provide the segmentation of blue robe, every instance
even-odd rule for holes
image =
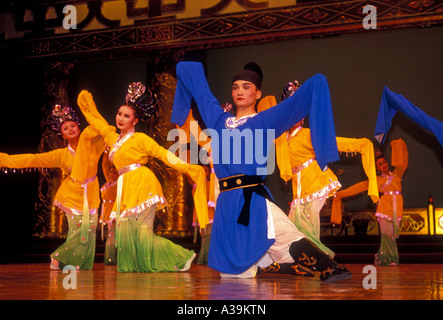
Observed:
[[[383,93],[375,129],[374,136],[379,143],[383,143],[391,127],[393,118],[398,111],[402,112],[403,114],[423,128],[432,132],[436,137],[443,148],[443,123],[431,117],[415,106],[409,101],[401,95],[391,91],[385,86]]]
[[[309,114],[313,145],[316,152],[318,164],[323,168],[327,168],[328,163],[339,160],[328,84],[324,75],[318,74],[309,79],[291,97],[271,108],[252,116],[244,117],[240,123],[235,123],[236,118],[223,110],[220,104],[210,91],[201,62],[180,62],[177,66],[177,84],[172,113],[170,122],[183,125],[190,111],[192,97],[196,103],[206,127],[211,130],[211,146],[216,176],[220,179],[242,174],[266,176],[267,160],[272,141]],[[265,198],[253,192],[250,207],[250,219],[248,227],[236,222],[244,203],[243,189],[235,189],[219,193],[212,230],[208,261],[208,266],[223,273],[239,274],[247,270],[266,253],[275,240],[268,237],[268,214]],[[227,139],[222,136],[237,133],[243,136],[241,140]],[[241,153],[240,159],[236,151]]]

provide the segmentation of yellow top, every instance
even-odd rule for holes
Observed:
[[[389,176],[377,176],[378,189],[382,195],[378,204],[376,215],[385,219],[392,220],[394,215],[394,204],[393,199],[397,200],[395,204],[397,210],[396,214],[398,219],[401,219],[403,211],[403,199],[401,193],[401,179],[408,165],[408,151],[406,145],[402,139],[398,139],[391,142],[391,165],[396,168],[391,172]],[[342,217],[341,207],[342,199],[362,193],[368,190],[368,181],[366,180],[353,185],[346,189],[339,191],[334,198],[332,204],[331,221],[335,223],[341,223]]]
[[[132,132],[128,133],[124,138],[115,132],[115,127],[109,125],[105,119],[99,114],[91,94],[84,90],[79,93],[78,103],[89,124],[98,130],[106,143],[110,146],[111,150],[109,157],[117,170],[136,164],[143,165],[137,169],[128,172],[123,175],[123,182],[120,211],[120,216],[124,216],[133,213],[139,212],[154,204],[160,209],[167,205],[163,195],[162,186],[152,171],[144,165],[148,162],[148,157],[153,157],[158,159],[167,165],[180,172],[188,174],[197,185],[194,201],[201,228],[204,228],[208,222],[208,213],[206,195],[206,190],[205,171],[201,166],[195,165],[191,165],[181,160],[169,151],[161,146],[151,138],[144,133]],[[114,205],[111,216],[118,214],[117,201]]]
[[[54,204],[65,212],[75,214],[82,214],[84,199],[84,190],[82,186],[82,182],[93,179],[97,173],[97,165],[104,148],[103,140],[99,137],[97,132],[90,127],[88,127],[83,130],[80,137],[78,146],[75,152],[70,146],[39,154],[29,154],[9,155],[4,153],[0,153],[0,167],[17,168],[60,168],[70,175],[64,179],[57,192],[54,199]],[[99,186],[98,179],[96,178],[87,185],[89,209],[91,213],[96,213],[100,205]]]

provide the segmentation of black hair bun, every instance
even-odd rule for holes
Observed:
[[[263,78],[263,73],[261,67],[255,62],[250,62],[246,64],[245,65],[243,69],[246,70],[248,70],[256,72],[260,77],[262,80]]]
[[[146,87],[140,82],[134,82],[129,85],[127,94],[126,95],[126,103],[135,106],[137,109],[138,116],[141,121],[147,121],[154,112],[158,102],[157,96],[149,90],[146,90]]]
[[[150,90],[146,90],[149,92],[143,94],[136,100],[134,104],[138,108],[139,118],[141,121],[145,121],[149,119],[154,112],[158,103],[157,95],[153,94]]]

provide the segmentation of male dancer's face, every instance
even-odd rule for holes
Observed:
[[[242,80],[238,80],[233,83],[232,88],[232,96],[234,104],[237,106],[237,110],[250,108],[251,106],[255,106],[256,101],[261,98],[262,93],[252,82]]]

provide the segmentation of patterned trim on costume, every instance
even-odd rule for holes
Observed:
[[[302,126],[298,126],[290,135],[288,130],[286,133],[287,141],[289,142],[292,138],[298,134],[298,133],[302,128]]]
[[[212,207],[215,208],[215,202],[213,201],[208,201],[208,207]]]
[[[76,154],[76,153],[75,151],[69,143],[67,147],[70,153],[74,158]]]
[[[64,206],[58,201],[54,201],[53,205],[57,207],[67,214],[80,215],[80,216],[83,215],[83,212],[84,211],[71,208]],[[97,208],[93,208],[89,210],[89,214],[97,214],[98,209]]]
[[[384,192],[384,195],[400,195],[401,193],[401,191],[388,191]]]
[[[109,181],[103,185],[101,189],[99,190],[102,192],[111,187],[117,184],[117,180],[113,180],[115,181]]]
[[[148,208],[154,205],[162,204],[163,205],[167,205],[167,203],[166,199],[162,196],[161,196],[156,195],[150,198],[149,198],[137,206],[130,209],[126,210],[120,212],[120,218],[125,217],[130,217],[131,215],[135,215],[140,213],[147,209]],[[112,211],[110,215],[110,218],[115,219],[117,215],[117,211]]]
[[[241,125],[245,123],[248,119],[257,115],[257,113],[253,113],[255,114],[248,115],[240,118],[234,117],[230,117],[225,120],[225,125],[227,129],[232,129],[236,128]]]
[[[388,215],[378,212],[376,212],[375,215],[376,217],[390,221],[393,221],[393,218]],[[400,222],[402,218],[403,217],[398,217],[398,221]]]
[[[389,172],[389,176],[384,175],[382,176],[388,179],[380,188],[380,191],[383,192],[384,192],[385,189],[391,184],[394,177],[395,176],[391,173],[393,172]]]
[[[327,186],[326,186],[319,190],[307,196],[300,199],[300,204],[306,204],[322,197],[339,188],[341,188],[341,183],[337,180],[330,182]],[[297,199],[294,199],[291,204],[291,207],[295,205],[298,203]]]
[[[292,174],[294,175],[299,172],[303,170],[309,166],[312,163],[317,159],[313,158],[312,158],[301,164],[293,168],[292,169]]]
[[[136,130],[132,129],[123,137],[120,135],[117,140],[109,154],[109,160],[112,162],[113,157],[116,152],[135,132],[135,131]]]

